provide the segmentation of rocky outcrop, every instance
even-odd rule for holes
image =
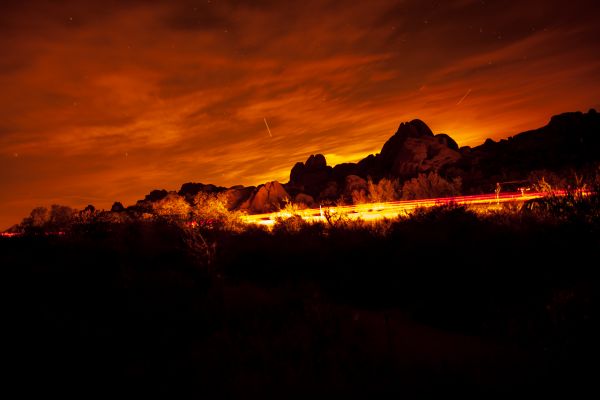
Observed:
[[[252,213],[264,213],[279,210],[291,197],[280,183],[276,181],[272,181],[258,187],[256,191],[239,208]]]
[[[391,175],[405,179],[412,177],[419,173],[438,171],[443,167],[459,160],[461,156],[459,152],[451,148],[442,141],[438,141],[435,137],[428,137],[424,138],[407,138],[403,146],[396,155],[390,169]]]
[[[323,200],[327,200],[331,201],[335,200],[339,198],[339,194],[338,185],[335,181],[329,181],[322,190],[319,195],[319,199]]]
[[[226,188],[218,186],[211,184],[206,184],[190,182],[191,183],[184,183],[178,192],[179,195],[187,199],[185,200],[191,201],[197,194],[201,192],[208,193],[218,193],[222,192],[226,190]]]
[[[467,192],[487,190],[498,182],[525,178],[533,170],[541,169],[556,170],[579,167],[600,162],[600,115],[593,109],[586,113],[576,112],[563,114],[552,117],[548,125],[539,129],[525,132],[497,142],[491,139],[476,147],[459,147],[451,137],[442,133],[435,135],[423,121],[417,119],[401,124],[396,132],[383,146],[380,153],[369,155],[357,163],[345,163],[330,167],[322,154],[313,154],[304,162],[297,162],[291,170],[289,182],[283,185],[277,182],[269,182],[256,188],[237,186],[227,189],[217,186],[198,183],[185,183],[177,193],[189,201],[199,192],[218,193],[225,191],[229,209],[243,209],[253,214],[278,210],[288,198],[294,198],[295,202],[311,207],[325,200],[336,200],[342,197],[348,199],[355,193],[364,193],[368,192],[367,177],[376,182],[385,177],[405,181],[421,173],[438,172],[445,177],[460,177]],[[135,206],[137,210],[151,209],[154,202],[159,201],[168,195],[167,190],[154,190]]]
[[[290,176],[290,180],[288,184],[291,188],[296,189],[313,197],[317,197],[331,178],[332,174],[332,167],[328,166],[327,165],[325,157],[321,154],[316,154],[309,157],[305,163],[298,162],[292,169]]]
[[[332,178],[339,183],[344,183],[347,176],[352,175],[357,175],[359,172],[359,166],[355,163],[343,163],[337,165],[333,167],[332,174]]]
[[[570,168],[580,169],[600,161],[600,115],[592,108],[588,113],[574,112],[561,114],[552,117],[547,125],[541,128],[521,133],[498,142],[488,138],[482,145],[471,148],[461,148],[462,160],[457,164],[455,173],[463,178],[463,186],[474,191],[488,190],[495,187],[495,183],[524,179],[533,171],[539,170],[560,171]]]
[[[317,155],[313,155],[309,156],[309,157],[305,163],[305,168],[306,172],[314,172],[319,171],[325,169],[327,165],[325,157],[321,154],[315,154]]]
[[[458,152],[458,144],[447,135],[443,134],[435,135],[423,121],[417,119],[406,123],[402,123],[397,132],[384,145],[380,154],[381,163],[384,171],[389,175],[405,179],[415,176],[419,173],[437,171],[444,166],[458,161],[462,155]]]
[[[230,188],[225,191],[225,195],[227,200],[227,208],[230,210],[237,209],[253,195],[256,189],[254,186],[246,187],[239,185]]]
[[[455,151],[459,151],[459,149],[458,145],[449,135],[442,133],[440,134],[435,135],[435,139],[436,139],[438,143],[451,149]]]
[[[379,157],[384,168],[389,169],[393,167],[396,162],[398,155],[404,152],[406,145],[407,139],[414,139],[413,142],[417,142],[426,139],[433,139],[434,135],[428,126],[423,121],[416,119],[406,123],[401,123],[397,131],[384,145],[379,155]]]
[[[294,198],[294,203],[303,205],[309,208],[316,206],[315,199],[311,196],[303,193],[298,193]]]
[[[443,134],[434,135],[430,128],[421,120],[416,119],[399,125],[397,132],[384,144],[380,153],[375,155],[370,155],[357,163],[346,163],[338,165],[333,168],[327,166],[325,157],[319,154],[310,156],[305,163],[298,162],[291,171],[289,184],[290,189],[309,194],[319,200],[328,199],[335,195],[346,194],[347,190],[346,177],[351,176],[359,177],[364,180],[370,176],[375,182],[384,177],[398,178],[404,180],[414,177],[419,173],[437,171],[456,162],[462,157],[457,144],[450,136]],[[334,188],[332,182],[336,182],[338,187]],[[338,189],[343,186],[343,190]]]

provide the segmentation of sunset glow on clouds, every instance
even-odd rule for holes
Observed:
[[[488,137],[497,139],[544,125],[553,114],[600,107],[600,13],[595,1],[350,1],[221,1],[149,2],[119,1],[2,2],[0,18],[0,230],[18,221],[36,206],[57,203],[80,208],[90,203],[105,209],[117,200],[129,205],[154,188],[178,189],[182,183],[192,181],[228,186],[237,184],[254,185],[275,179],[286,182],[292,165],[316,152],[327,154],[329,164],[357,160],[378,150],[402,121],[422,118],[435,133],[446,132],[461,145],[478,145]],[[273,137],[264,126],[267,119]]]

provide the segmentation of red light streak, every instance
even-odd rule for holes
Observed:
[[[395,201],[383,203],[371,203],[330,207],[323,207],[323,210],[333,213],[342,213],[352,219],[374,220],[386,218],[392,218],[409,213],[417,208],[426,208],[435,206],[453,204],[469,206],[479,206],[486,205],[491,207],[510,202],[521,203],[530,200],[544,197],[548,193],[540,192],[532,192],[525,194],[518,192],[509,192],[498,194],[485,194],[437,198],[414,200]],[[270,226],[275,223],[276,218],[281,217],[286,218],[292,215],[284,211],[270,213],[249,215],[243,216],[244,222]],[[326,221],[320,209],[307,209],[296,212],[306,221]],[[567,191],[554,191],[554,196],[564,196]]]

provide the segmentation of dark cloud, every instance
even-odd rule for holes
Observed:
[[[231,22],[224,11],[219,7],[206,2],[194,5],[190,4],[183,7],[179,7],[171,12],[165,19],[165,23],[167,28],[179,30],[209,30],[218,29],[222,30],[229,26]]]

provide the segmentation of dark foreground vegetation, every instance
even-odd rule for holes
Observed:
[[[124,222],[96,221],[76,224],[63,236],[49,236],[34,232],[18,238],[0,239],[0,260],[10,292],[11,321],[4,328],[10,333],[11,365],[22,394],[33,392],[88,395],[95,394],[183,394],[245,397],[260,394],[281,399],[333,393],[357,397],[390,392],[412,397],[458,389],[459,393],[552,394],[571,394],[595,387],[598,372],[599,340],[598,321],[600,208],[598,196],[569,196],[528,203],[521,209],[480,214],[455,206],[418,211],[412,217],[370,224],[340,220],[325,224],[307,224],[295,217],[277,223],[273,230],[223,228],[218,223],[194,227],[159,218]]]

